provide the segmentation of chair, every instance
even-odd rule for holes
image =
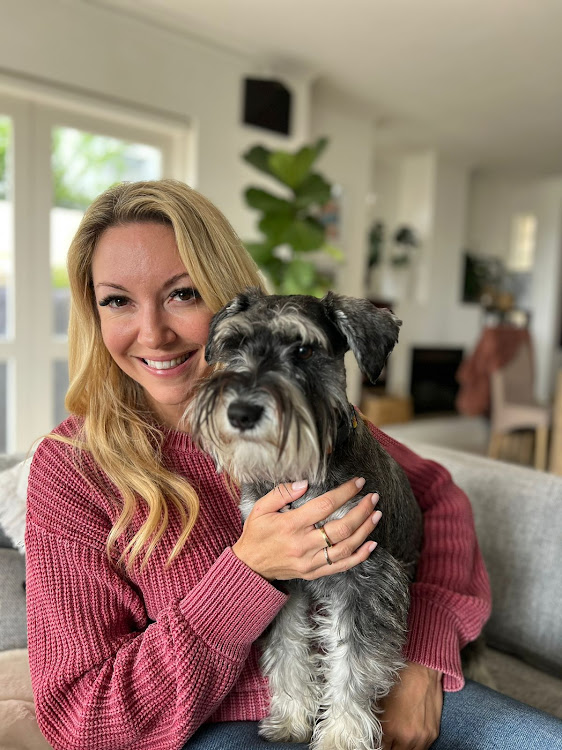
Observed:
[[[534,463],[535,469],[546,470],[548,434],[550,419],[550,408],[535,403],[533,392],[533,366],[531,346],[529,342],[522,342],[515,355],[508,363],[492,372],[490,376],[491,384],[491,412],[490,439],[488,455],[493,458],[499,458],[507,437],[515,430],[524,429],[531,429],[535,431]]]

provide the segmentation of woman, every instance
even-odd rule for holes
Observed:
[[[256,722],[268,712],[267,685],[260,674],[255,642],[287,600],[277,580],[331,575],[358,564],[372,552],[366,539],[381,514],[374,513],[375,497],[367,496],[341,521],[326,523],[334,565],[326,565],[323,537],[313,525],[356,494],[361,483],[353,480],[294,511],[278,514],[290,495],[295,500],[306,488],[299,481],[265,495],[242,528],[235,502],[209,459],[195,448],[180,422],[197,381],[207,373],[204,351],[211,316],[245,286],[261,284],[257,270],[223,215],[203,197],[179,182],[121,184],[101,195],[88,209],[69,250],[68,265],[72,297],[69,342],[70,385],[66,402],[70,415],[37,449],[30,474],[26,536],[29,654],[37,716],[42,731],[55,748],[157,749],[282,747],[258,740]],[[459,691],[463,686],[459,649],[478,635],[490,611],[489,585],[475,537],[469,502],[442,468],[420,458],[373,427],[374,435],[403,466],[424,513],[424,546],[412,595],[405,670],[384,706],[385,746],[397,750],[428,748],[439,732],[444,691]],[[438,747],[487,747],[486,738],[463,745],[447,745],[457,726],[465,726],[464,698],[449,706],[447,697]]]

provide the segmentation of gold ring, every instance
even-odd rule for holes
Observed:
[[[328,547],[324,547],[323,549],[326,559],[326,561],[328,565],[332,565],[333,564],[329,557],[328,552]]]
[[[334,545],[333,544],[327,535],[323,527],[319,527],[319,529],[318,529],[321,533],[323,535],[324,541],[327,547],[331,547]]]

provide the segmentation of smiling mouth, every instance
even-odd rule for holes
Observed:
[[[168,360],[162,361],[158,361],[142,358],[141,359],[147,366],[157,370],[166,370],[171,369],[180,365],[184,363],[190,357],[193,352],[190,352],[179,357]]]

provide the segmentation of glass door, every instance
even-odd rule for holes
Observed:
[[[28,451],[34,442],[65,418],[64,398],[68,384],[67,359],[67,338],[69,290],[66,268],[67,250],[85,209],[100,192],[119,181],[171,177],[186,179],[188,128],[124,114],[101,116],[99,108],[83,106],[79,109],[53,108],[38,101],[0,97],[0,452]]]

